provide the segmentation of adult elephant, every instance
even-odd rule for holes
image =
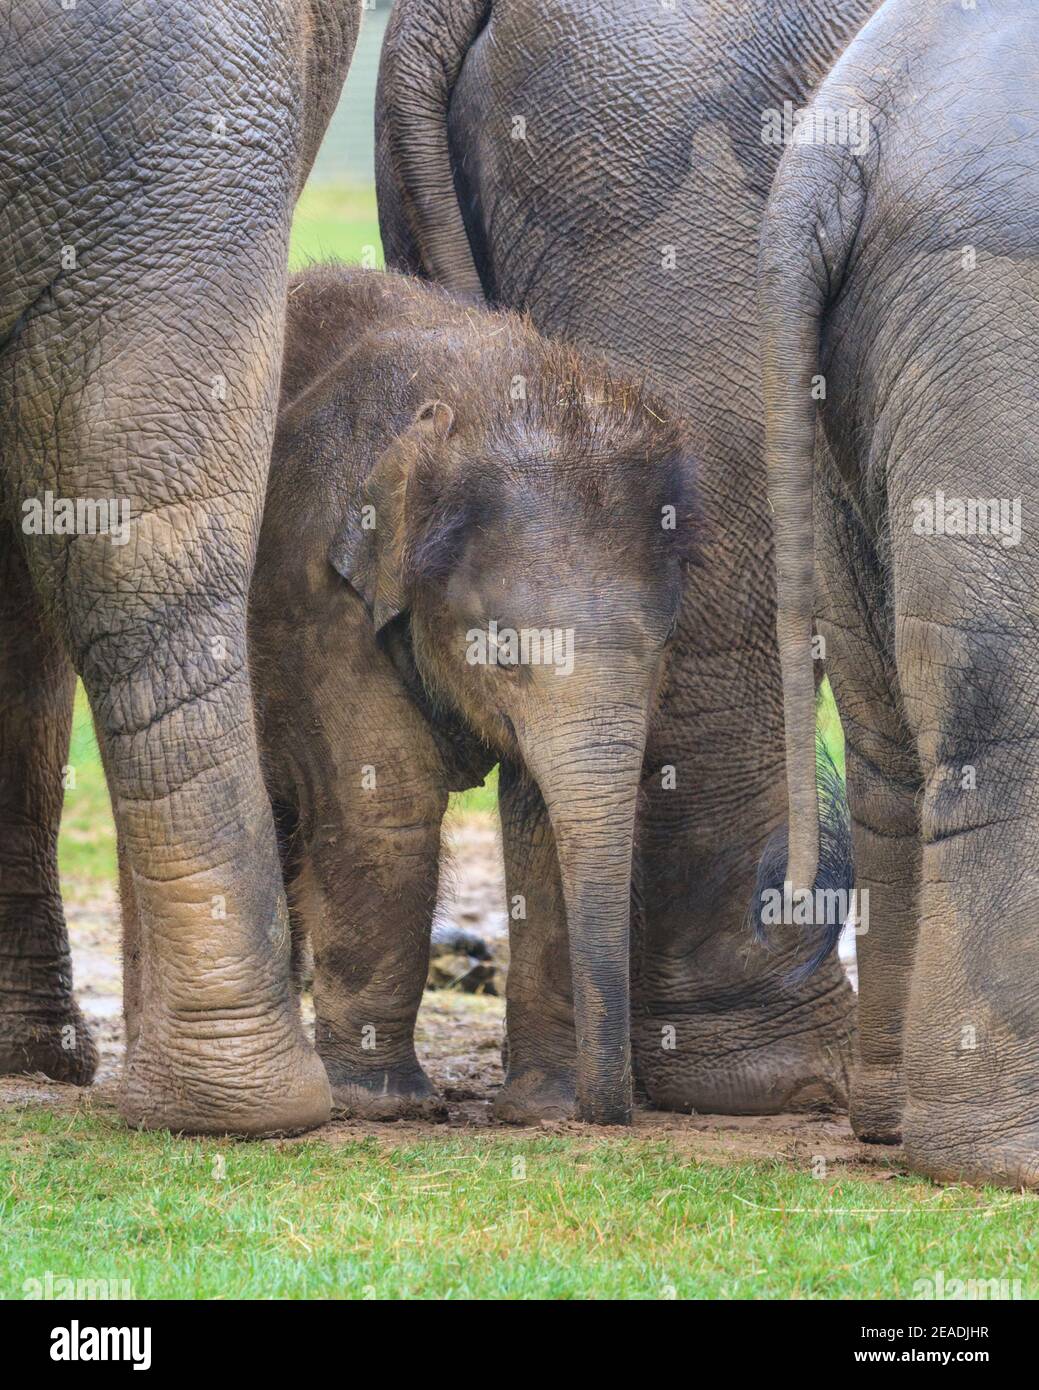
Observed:
[[[246,658],[246,603],[275,417],[291,213],[346,73],[359,21],[358,0],[157,0],[141,5],[106,0],[76,7],[25,0],[5,4],[0,70],[0,439],[0,592],[0,1068],[88,1083],[96,1053],[74,1003],[55,852],[76,671],[93,707],[117,823],[126,943],[128,1055],[119,1106],[129,1123],[190,1131],[267,1132],[318,1124],[329,1114],[330,1094],[322,1065],[306,1044],[289,986],[289,938],[271,812],[259,769]]]
[[[780,636],[786,693],[794,883],[813,880],[818,820],[811,771],[813,586],[831,674],[848,741],[848,774],[859,884],[870,892],[870,929],[860,940],[860,1054],[853,1087],[852,1123],[862,1138],[895,1142],[902,1130],[911,1166],[934,1177],[1035,1185],[1039,1182],[1039,940],[1036,936],[1039,767],[1035,655],[1039,594],[1039,546],[1030,512],[1039,462],[1039,362],[1039,15],[1030,0],[999,0],[974,10],[954,0],[888,0],[822,86],[810,117],[813,138],[790,152],[781,168],[762,234],[762,297],[771,490],[776,512]],[[816,454],[818,381],[827,387]],[[855,127],[855,146],[833,138]]]
[[[795,943],[770,953],[751,939],[744,924],[763,847],[785,819],[783,718],[757,352],[755,269],[760,219],[781,149],[775,122],[801,104],[873,6],[870,0],[706,0],[673,8],[638,0],[398,0],[387,32],[377,102],[377,172],[382,233],[388,261],[467,294],[528,311],[539,328],[603,352],[639,373],[686,418],[700,462],[705,539],[702,570],[685,597],[673,661],[647,743],[636,882],[632,1022],[634,1062],[642,1095],[659,1107],[737,1114],[844,1104],[852,999],[835,959],[806,981],[789,983]],[[514,1121],[571,1111],[574,1041],[562,895],[546,808],[525,782],[503,776],[501,801],[508,893],[526,899],[527,918],[514,929],[508,997],[508,1076],[497,1110]]]

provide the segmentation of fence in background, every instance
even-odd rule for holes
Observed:
[[[390,9],[390,0],[378,0],[374,8],[364,7],[361,29],[351,67],[342,95],[317,158],[311,177],[316,183],[345,183],[366,186],[374,184],[374,101],[380,51]]]

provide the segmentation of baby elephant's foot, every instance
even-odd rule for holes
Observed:
[[[446,1117],[445,1104],[418,1063],[403,1064],[387,1069],[364,1071],[327,1059],[325,1063],[332,1092],[333,1116],[385,1121],[413,1118],[436,1119]]]
[[[75,1004],[70,1002],[59,1012],[44,1006],[38,1011],[0,1014],[0,1074],[41,1073],[54,1080],[81,1086],[90,1085],[99,1059],[87,1025]]]
[[[502,1123],[532,1125],[575,1118],[576,1110],[575,1078],[572,1073],[549,1071],[542,1068],[533,1067],[520,1071],[511,1069],[502,1090],[496,1098],[493,1106],[495,1117]]]
[[[893,1066],[888,1067],[859,1062],[853,1072],[850,1103],[850,1122],[856,1137],[866,1143],[899,1145],[902,1138],[902,1114],[904,1102],[904,1086],[901,1069]]]

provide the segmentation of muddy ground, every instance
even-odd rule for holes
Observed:
[[[505,1002],[501,996],[442,989],[427,991],[420,1015],[417,1042],[420,1059],[448,1103],[444,1121],[402,1121],[391,1124],[337,1120],[308,1136],[337,1144],[365,1136],[391,1145],[448,1131],[520,1132],[495,1123],[490,1102],[503,1079],[500,1056]],[[854,1139],[845,1117],[802,1115],[744,1117],[638,1112],[633,1133],[640,1138],[666,1138],[691,1157],[719,1163],[758,1159],[779,1159],[799,1165],[811,1164],[817,1156],[880,1180],[897,1170],[899,1151],[862,1145]],[[77,993],[99,1046],[101,1061],[96,1084],[86,1092],[38,1077],[0,1078],[0,1103],[47,1104],[66,1110],[84,1105],[103,1111],[111,1109],[123,1048],[117,899],[113,888],[67,908]],[[443,931],[453,926],[482,937],[490,950],[497,982],[502,983],[507,956],[507,932],[499,847],[495,824],[489,817],[473,817],[449,827],[444,836],[452,868],[445,874],[437,921]],[[605,1133],[576,1123],[544,1125],[543,1130],[592,1137]]]

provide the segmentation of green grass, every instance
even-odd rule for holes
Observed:
[[[914,1282],[942,1268],[948,1278],[1020,1278],[1029,1297],[1028,1274],[1039,1258],[1033,1200],[995,1192],[937,1188],[902,1176],[879,1183],[834,1172],[824,1181],[784,1164],[721,1166],[687,1161],[667,1142],[639,1139],[447,1135],[389,1148],[372,1139],[335,1147],[314,1141],[282,1145],[176,1140],[164,1135],[128,1133],[104,1116],[29,1108],[0,1111],[0,1204],[4,1249],[0,1297],[21,1298],[24,1280],[52,1275],[129,1280],[137,1297],[423,1297],[427,1298],[912,1297]]]
[[[482,815],[495,814],[497,810],[498,788],[498,768],[494,767],[481,786],[459,793],[453,794],[450,799],[448,815],[461,816],[476,814]]]
[[[819,693],[817,708],[817,731],[842,778],[845,778],[845,749],[843,732],[838,712],[828,680],[824,681]]]
[[[59,843],[59,868],[66,898],[89,896],[91,890],[114,881],[117,870],[115,834],[107,785],[102,767],[88,703],[82,686],[78,684],[68,764],[69,771]]]
[[[336,259],[365,264],[373,268],[383,266],[375,193],[372,188],[356,188],[335,184],[320,184],[306,187],[298,203],[292,231],[289,266],[297,270],[313,260]]]

